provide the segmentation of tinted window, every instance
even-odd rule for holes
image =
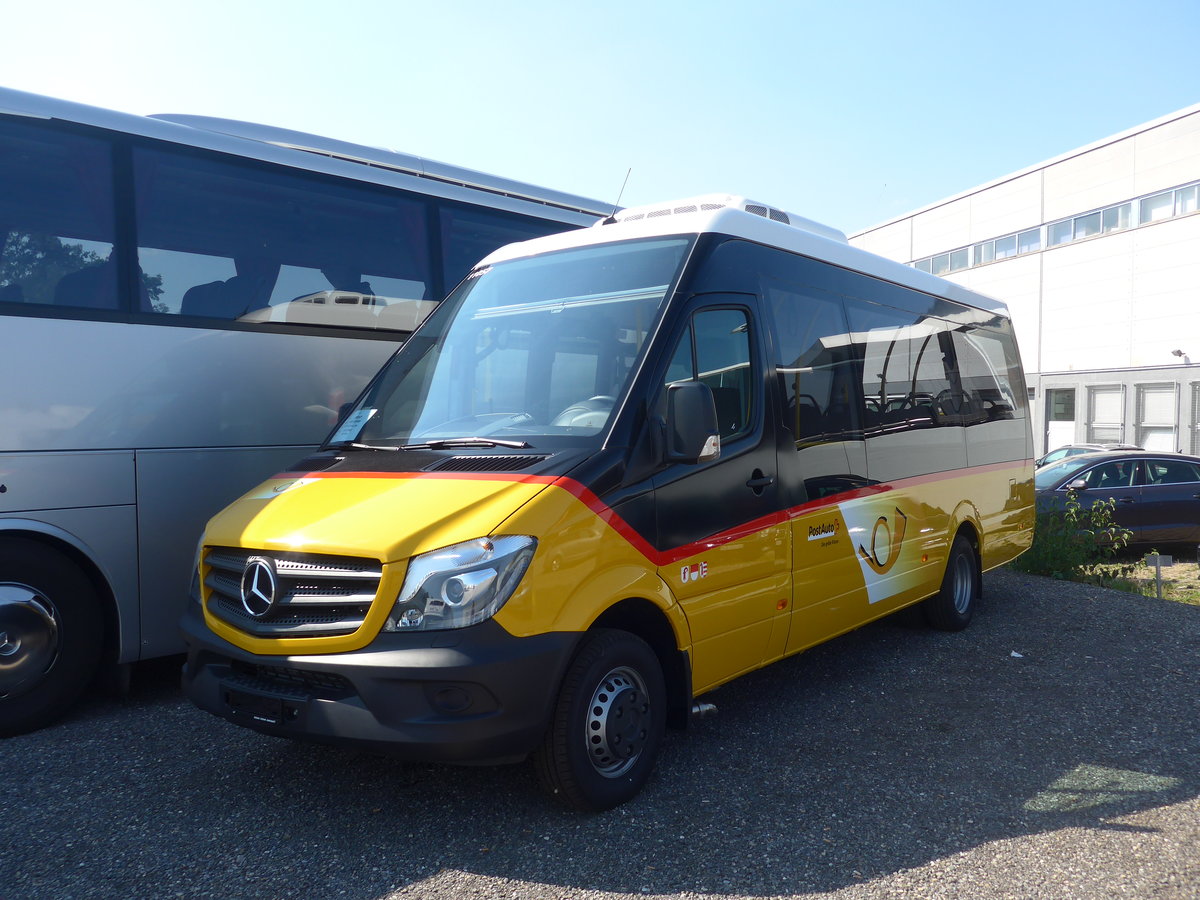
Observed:
[[[1123,488],[1131,485],[1136,464],[1133,459],[1123,459],[1102,464],[1095,467],[1082,474],[1080,478],[1086,482],[1088,489],[1102,490]]]
[[[959,400],[951,381],[953,357],[946,323],[888,307],[847,300],[847,312],[860,365],[862,389],[865,407],[865,428],[868,435],[943,424],[963,424],[957,419]]]
[[[695,313],[687,331],[681,336],[668,370],[667,383],[696,380],[708,385],[712,391],[717,412],[719,433],[724,440],[749,432],[751,425],[750,416],[752,408],[751,386],[754,382],[751,370],[749,325],[745,311],[734,309],[712,309]]]
[[[138,225],[138,262],[145,281],[153,286],[151,301],[155,312],[208,318],[411,329],[432,299],[430,258],[424,202],[377,191],[203,158],[138,149],[134,152],[135,200]]]
[[[566,230],[571,227],[562,223],[544,221],[496,212],[475,210],[445,205],[440,211],[441,242],[442,246],[444,290],[448,291],[457,285],[476,263],[500,246]]]
[[[114,238],[111,150],[106,143],[4,119],[0,123],[0,302],[112,310],[119,308]]]
[[[786,421],[799,446],[822,441],[841,440],[858,433],[858,405],[851,341],[841,299],[814,291],[802,293],[768,285],[765,292],[775,321],[777,341],[777,365],[783,378],[787,404]]]
[[[1200,482],[1200,472],[1194,464],[1183,461],[1146,460],[1145,464],[1145,483],[1153,485],[1162,484],[1183,484]]]

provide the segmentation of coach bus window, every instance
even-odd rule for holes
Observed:
[[[243,321],[411,330],[436,299],[433,294],[425,202],[343,184],[338,185],[201,158],[138,149],[134,156],[140,267],[159,286],[154,310],[167,314]]]
[[[8,120],[0,123],[0,302],[35,304],[94,309],[116,309],[118,305],[116,264],[113,256],[114,238],[111,151],[106,143]]]
[[[449,292],[462,280],[475,264],[501,245],[567,230],[567,226],[559,223],[457,207],[444,202],[440,210],[441,245],[443,256],[444,291]]]

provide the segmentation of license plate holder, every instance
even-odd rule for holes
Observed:
[[[233,714],[238,717],[247,718],[256,722],[271,725],[282,725],[285,720],[285,700],[281,697],[262,694],[227,687],[224,692],[224,699]]]

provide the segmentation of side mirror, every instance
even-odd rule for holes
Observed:
[[[1086,479],[1077,479],[1066,485],[1066,489],[1079,491],[1088,489],[1089,485]]]
[[[691,381],[667,385],[666,435],[667,441],[666,456],[669,461],[693,464],[715,460],[720,456],[720,441],[714,397],[710,388],[701,382]]]

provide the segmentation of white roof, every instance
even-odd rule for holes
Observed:
[[[1007,307],[1003,302],[969,290],[957,284],[849,245],[841,231],[736,195],[714,194],[626,209],[597,223],[592,227],[502,246],[481,261],[480,266],[565,249],[656,236],[715,233],[732,236],[793,252],[970,306],[1007,315]]]

